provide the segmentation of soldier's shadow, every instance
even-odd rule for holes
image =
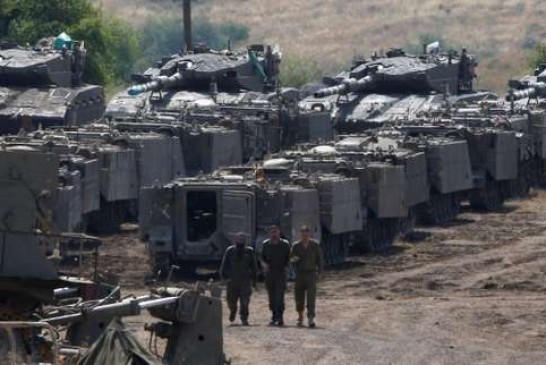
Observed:
[[[240,323],[231,323],[227,325],[229,326],[227,327],[234,328],[238,328],[236,327],[245,328],[261,327],[264,325],[252,323],[249,323],[249,325],[245,326]]]

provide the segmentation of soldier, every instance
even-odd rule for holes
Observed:
[[[265,282],[268,293],[269,305],[272,315],[270,325],[275,325],[284,326],[283,318],[284,306],[284,299],[286,288],[287,274],[287,270],[289,262],[290,250],[290,245],[288,241],[281,238],[281,233],[278,225],[272,225],[269,229],[269,239],[264,240],[262,249],[261,260],[262,266],[265,273]]]
[[[230,246],[226,251],[220,269],[220,275],[223,280],[227,280],[227,290],[226,299],[230,311],[229,320],[232,323],[235,319],[237,311],[238,301],[240,302],[240,308],[239,313],[242,325],[248,326],[249,307],[250,299],[252,292],[252,285],[256,288],[257,278],[257,264],[255,254],[253,249],[246,246],[246,236],[242,233],[237,233],[235,237],[235,245]]]
[[[307,312],[308,324],[310,328],[314,328],[315,324],[314,320],[315,316],[316,287],[317,279],[323,270],[324,264],[321,247],[317,241],[311,239],[310,228],[305,225],[300,228],[300,239],[293,244],[290,255],[290,260],[296,267],[295,293],[296,309],[298,313],[298,327],[303,326],[304,310],[306,300],[307,302]]]

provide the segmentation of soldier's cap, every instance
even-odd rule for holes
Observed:
[[[300,232],[310,232],[311,230],[309,226],[307,225],[302,225],[300,228]]]
[[[268,228],[269,231],[275,229],[280,229],[280,226],[277,224],[271,224]]]

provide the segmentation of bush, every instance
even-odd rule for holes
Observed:
[[[542,43],[541,43],[537,45],[535,49],[531,54],[529,58],[529,68],[534,69],[540,65],[546,64],[546,44]]]
[[[284,87],[294,87],[298,88],[307,83],[321,80],[324,74],[314,61],[301,56],[292,55],[283,57],[281,64],[280,75],[280,84]]]

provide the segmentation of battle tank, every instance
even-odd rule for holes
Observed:
[[[123,359],[145,364],[201,364],[224,365],[220,292],[215,286],[201,284],[185,288],[172,288],[164,287],[152,290],[150,294],[138,297],[132,296],[120,300],[120,288],[63,274],[59,270],[59,256],[49,253],[49,247],[58,247],[58,239],[62,237],[74,238],[74,235],[65,236],[50,227],[57,186],[58,154],[40,151],[29,146],[3,146],[0,152],[1,213],[4,218],[0,224],[3,248],[0,257],[0,362],[8,364],[35,363],[64,364],[77,362],[82,364],[115,363]],[[165,343],[165,352],[159,355],[139,344],[119,320],[123,317],[138,315],[146,310],[160,322],[146,325],[146,330]]]
[[[105,108],[104,93],[101,86],[83,84],[81,77],[85,64],[86,53],[83,42],[73,41],[64,33],[58,37],[43,39],[33,47],[24,48],[9,42],[0,42],[0,134],[16,134],[20,129],[33,130],[39,126],[66,125],[80,125],[101,118]]]
[[[190,1],[185,1],[184,8],[185,46],[183,52],[163,58],[156,67],[151,67],[143,73],[132,77],[137,84],[115,96],[107,106],[105,116],[113,126],[123,131],[132,132],[141,128],[152,129],[169,130],[179,137],[186,155],[187,171],[189,175],[212,172],[217,166],[213,164],[201,164],[199,160],[217,157],[223,165],[231,165],[261,159],[266,155],[298,142],[332,138],[331,123],[328,112],[312,110],[299,110],[299,90],[280,87],[278,81],[279,66],[282,56],[278,47],[257,44],[248,46],[246,50],[236,51],[229,46],[227,50],[219,51],[212,50],[202,44],[193,45],[192,38]],[[217,150],[212,150],[203,142],[210,140],[223,140]]]
[[[310,140],[329,139],[332,135],[330,120],[327,112],[299,110],[299,93],[292,89],[277,90],[277,78],[280,53],[268,46],[254,45],[244,52],[227,51],[219,52],[197,48],[191,53],[173,56],[164,62],[160,68],[147,70],[139,79],[150,81],[132,87],[126,92],[118,94],[108,105],[105,116],[115,128],[129,132],[137,131],[143,127],[174,131],[180,137],[183,149],[187,152],[186,164],[189,175],[201,172],[212,172],[217,167],[199,163],[201,159],[210,159],[202,153],[210,152],[223,158],[222,165],[231,165],[263,158],[263,156],[295,143]],[[200,141],[212,138],[216,135],[232,135],[229,141],[223,141],[221,150],[213,151]]]
[[[410,55],[400,49],[391,49],[384,55],[375,55],[368,59],[357,59],[350,70],[344,72],[333,78],[325,78],[323,82],[328,87],[306,87],[303,91],[308,95],[301,104],[307,108],[330,104],[334,121],[336,130],[341,133],[352,133],[361,132],[367,129],[380,127],[386,122],[401,119],[414,119],[424,110],[443,101],[443,95],[455,95],[469,93],[473,90],[474,69],[478,63],[463,49],[460,55],[452,51],[446,54],[435,51],[427,52],[419,56]]]

